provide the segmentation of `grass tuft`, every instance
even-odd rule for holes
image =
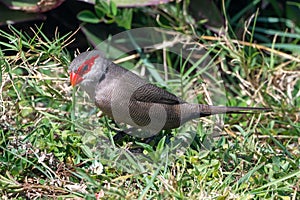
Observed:
[[[263,114],[226,116],[224,129],[220,131],[212,130],[216,134],[208,135],[204,134],[211,119],[202,119],[203,126],[199,126],[192,144],[185,152],[176,154],[175,160],[164,155],[163,147],[171,141],[176,132],[166,133],[152,146],[142,141],[128,140],[121,144],[121,148],[103,148],[105,142],[113,147],[120,144],[110,143],[115,132],[110,126],[110,121],[93,113],[89,113],[99,126],[92,134],[81,134],[88,129],[78,123],[73,101],[76,97],[68,81],[67,67],[73,53],[67,52],[65,48],[72,40],[72,34],[60,36],[57,30],[54,38],[47,38],[41,31],[41,27],[32,28],[30,33],[25,33],[10,26],[10,32],[0,31],[0,54],[1,78],[0,92],[0,189],[0,193],[3,198],[73,198],[84,199],[88,198],[119,199],[175,199],[183,199],[187,197],[191,199],[212,199],[288,198],[295,199],[299,194],[300,161],[299,140],[300,127],[299,122],[299,57],[287,56],[282,52],[241,41],[231,40],[228,35],[223,38],[200,38],[207,47],[215,46],[207,55],[215,55],[209,65],[219,64],[227,93],[228,105],[236,106],[261,105],[273,108],[273,112]],[[194,85],[199,91],[199,99],[205,96],[205,83],[196,81],[200,75],[187,69],[182,60],[176,61],[182,64],[181,78],[173,83],[185,86]],[[147,168],[137,162],[133,152],[129,151],[132,146],[139,146],[147,156],[164,162],[157,166],[149,161]],[[166,54],[165,62],[171,62],[171,55]],[[103,139],[103,144],[97,145],[99,138]],[[128,162],[123,161],[124,156]]]

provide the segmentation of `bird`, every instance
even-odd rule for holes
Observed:
[[[177,96],[151,83],[132,72],[118,65],[106,58],[104,54],[98,50],[93,50],[81,53],[70,63],[68,71],[70,75],[70,82],[73,87],[79,85],[89,96],[95,104],[103,113],[119,123],[123,123],[142,130],[153,132],[157,132],[161,130],[170,130],[176,128],[193,119],[217,114],[234,113],[250,113],[270,111],[270,108],[260,107],[238,107],[218,106],[193,103],[189,103]]]

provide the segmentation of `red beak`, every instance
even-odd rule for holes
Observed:
[[[73,72],[71,72],[70,75],[70,80],[71,84],[73,87],[81,82],[83,79],[81,76]]]

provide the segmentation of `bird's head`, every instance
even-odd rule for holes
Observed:
[[[90,51],[79,54],[71,63],[69,67],[70,81],[72,86],[75,87],[74,86],[79,84],[90,96],[94,93],[94,90],[96,86],[99,81],[105,74],[106,69],[108,66],[110,61],[104,58],[104,56],[102,52],[97,50],[92,50],[94,51]]]

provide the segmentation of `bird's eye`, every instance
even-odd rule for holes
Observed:
[[[95,59],[99,57],[100,56],[94,56],[84,62],[78,69],[78,74],[83,75],[89,72],[94,64]]]
[[[82,72],[85,73],[89,68],[89,66],[88,65],[84,65],[82,69]]]
[[[88,64],[83,64],[82,66],[78,68],[77,73],[81,75],[83,75],[87,73],[88,71],[89,73],[90,67]]]

